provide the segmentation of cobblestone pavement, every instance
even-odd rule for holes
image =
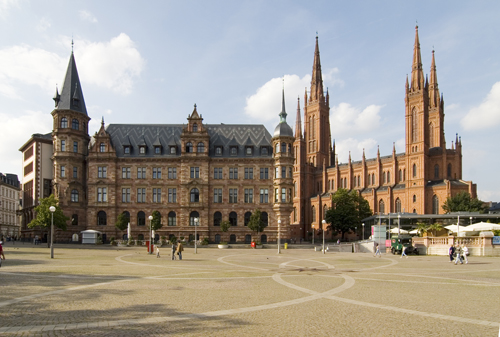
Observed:
[[[147,254],[144,247],[109,247],[55,246],[55,259],[50,259],[50,251],[45,246],[18,245],[5,247],[6,259],[0,269],[0,334],[11,336],[248,336],[278,335],[331,336],[499,336],[500,322],[498,299],[500,295],[500,259],[489,257],[472,257],[467,265],[453,265],[446,256],[410,256],[407,260],[389,254],[376,259],[370,254],[326,253],[297,249],[283,250],[279,256],[276,249],[251,250],[199,248],[196,255],[191,247],[186,248],[182,261],[170,261],[168,248],[163,248],[161,258]]]

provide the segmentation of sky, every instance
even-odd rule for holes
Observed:
[[[432,51],[435,50],[438,83],[445,102],[445,138],[448,149],[459,134],[463,147],[463,179],[477,184],[478,196],[483,201],[500,201],[500,180],[497,176],[500,115],[500,25],[500,2],[496,1],[279,1],[230,1],[128,1],[0,0],[0,173],[16,173],[21,179],[22,159],[19,149],[33,133],[51,133],[54,89],[61,86],[74,42],[74,53],[90,121],[90,135],[97,131],[103,117],[105,123],[184,124],[195,103],[206,124],[264,124],[271,134],[279,121],[283,85],[286,98],[287,123],[294,129],[298,97],[302,114],[304,91],[310,87],[316,34],[318,36],[324,85],[329,90],[331,134],[335,141],[339,162],[347,162],[350,150],[353,161],[360,160],[364,148],[367,158],[375,157],[379,147],[382,156],[391,154],[394,142],[397,154],[404,152],[405,122],[404,87],[407,74],[411,73],[415,28],[418,23],[424,73],[429,75]]]

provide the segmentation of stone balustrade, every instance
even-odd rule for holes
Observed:
[[[448,255],[448,250],[451,245],[466,245],[471,256],[500,256],[500,246],[494,245],[492,243],[492,235],[485,234],[487,235],[462,237],[451,236],[443,237],[415,237],[412,239],[414,246],[418,248],[420,254],[433,255]]]

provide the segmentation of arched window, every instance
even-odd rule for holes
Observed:
[[[103,211],[99,211],[97,214],[97,225],[103,226],[107,225],[107,220],[106,213]]]
[[[100,152],[105,152],[106,150],[105,143],[100,143]]]
[[[66,117],[62,117],[61,120],[61,128],[67,128],[68,126],[68,122]]]
[[[281,145],[281,151],[283,154],[287,154],[286,153],[287,146],[285,142],[284,141]]]
[[[266,227],[268,226],[268,213],[266,212],[261,212],[261,220],[265,228]]]
[[[279,143],[276,143],[275,148],[275,153],[279,153]]]
[[[235,234],[231,234],[230,237],[230,243],[234,243],[232,244],[236,243],[236,236]]]
[[[375,175],[376,174],[372,173],[372,184],[375,185],[376,183],[375,179]]]
[[[418,140],[418,124],[417,113],[416,108],[413,108],[411,116],[412,132],[412,140],[413,142],[417,142]]]
[[[385,184],[387,182],[386,177],[386,172],[383,172],[383,183]]]
[[[434,177],[435,179],[439,179],[439,166],[437,163],[434,167]]]
[[[297,210],[295,206],[293,209],[293,220],[296,224],[297,220]]]
[[[235,212],[230,212],[229,217],[229,221],[231,224],[231,226],[237,226],[237,213]]]
[[[367,184],[370,185],[371,185],[371,174],[368,174],[368,179]]]
[[[250,218],[252,214],[251,212],[246,212],[244,215],[244,226],[248,226],[249,221],[250,223]]]
[[[143,211],[139,211],[137,214],[137,226],[145,226],[146,222],[146,217],[144,212]]]
[[[413,201],[414,203],[418,200],[417,199],[416,195],[413,195]]]
[[[190,202],[199,202],[199,190],[197,188],[193,188],[190,192]]]
[[[78,202],[79,196],[78,190],[74,189],[71,192],[71,201],[74,202]]]
[[[361,187],[360,181],[360,177],[358,174],[358,179],[357,177],[358,180],[358,184],[357,182],[358,187]]]
[[[245,236],[245,244],[250,244],[251,242],[251,236],[252,235],[248,234],[246,235]]]
[[[197,145],[197,152],[199,153],[203,153],[204,151],[204,144],[203,142],[199,142]]]
[[[196,123],[194,124],[193,125],[193,132],[197,132],[198,131],[198,127]]]
[[[215,212],[213,217],[214,225],[215,226],[220,226],[222,220],[222,216],[221,212],[217,211],[218,212]]]
[[[313,205],[311,209],[312,215],[312,222],[316,222],[316,215],[315,208]]]
[[[77,226],[78,224],[78,216],[77,214],[73,214],[71,220],[72,225],[73,225]]]
[[[194,219],[198,219],[198,224],[196,224],[197,226],[201,225],[199,223],[200,219],[199,218],[199,213],[197,211],[193,211],[190,213],[189,224],[191,226],[195,226],[195,221]]]
[[[433,123],[430,123],[429,128],[429,147],[431,148],[435,147],[434,142],[434,127]]]
[[[390,171],[388,171],[387,174],[387,183],[390,183],[391,180],[390,175]]]
[[[176,213],[173,211],[172,211],[168,213],[168,226],[176,226]]]
[[[78,119],[72,119],[72,129],[75,130],[79,130],[79,123]]]
[[[452,176],[452,166],[450,162],[447,167],[447,174],[448,178],[451,178]]]
[[[402,171],[403,170],[399,169],[399,182],[402,182],[403,180]]]
[[[215,242],[216,244],[220,244],[221,240],[221,236],[218,234],[216,234],[215,237]]]
[[[417,177],[417,165],[415,164],[413,164],[413,176],[414,178]]]
[[[186,143],[186,153],[192,153],[193,151],[193,146],[191,142],[187,142],[189,143]]]
[[[384,212],[385,214],[385,204],[383,200],[381,199],[379,202],[379,212],[383,214]]]
[[[432,213],[435,214],[439,214],[439,200],[437,196],[435,194],[432,199]]]
[[[398,197],[395,202],[395,211],[398,213],[402,212],[401,211],[401,201]]]

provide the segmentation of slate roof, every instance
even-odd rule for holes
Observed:
[[[171,157],[175,157],[180,156],[180,137],[185,124],[111,124],[107,126],[106,131],[111,136],[111,142],[115,149],[118,157],[156,157],[160,156]],[[208,132],[209,136],[209,156],[215,157],[215,146],[223,146],[223,150],[222,155],[216,157],[248,157],[245,153],[245,146],[253,146],[253,157],[272,157],[272,149],[271,136],[263,125],[216,124],[205,124],[204,127]],[[238,146],[238,156],[230,155],[230,146]],[[154,146],[158,146],[158,142],[163,147],[160,155],[154,153]],[[169,146],[173,145],[177,146],[177,154],[170,154]],[[146,145],[146,154],[139,154],[139,145]],[[124,145],[131,146],[130,154],[124,154]],[[261,147],[267,147],[268,155],[261,155]],[[198,144],[192,144],[195,149]]]
[[[72,110],[80,112],[87,115],[87,112],[83,94],[73,53],[71,55],[63,84],[60,95],[57,90],[54,98],[56,105],[56,110]]]

